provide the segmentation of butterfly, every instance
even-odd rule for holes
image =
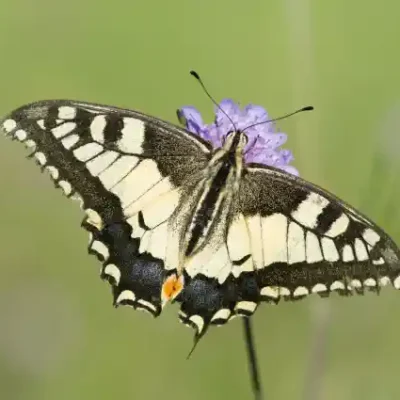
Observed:
[[[8,136],[33,149],[32,155],[67,197],[78,199],[85,214],[82,225],[90,234],[89,251],[102,262],[101,277],[110,283],[115,306],[128,305],[158,317],[168,302],[178,302],[180,306],[179,319],[194,328],[196,338],[201,338],[211,325],[222,325],[236,316],[250,317],[262,302],[276,304],[281,299],[294,301],[315,293],[324,297],[335,291],[341,295],[362,294],[367,290],[378,292],[382,286],[389,284],[400,290],[400,251],[390,237],[379,227],[359,212],[329,192],[298,177],[274,167],[245,160],[244,154],[248,139],[245,131],[239,129],[227,131],[220,145],[216,147],[209,141],[183,128],[139,112],[115,107],[68,100],[48,100],[25,105],[13,111],[0,121],[0,125]]]

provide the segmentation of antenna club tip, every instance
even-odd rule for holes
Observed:
[[[199,74],[195,71],[194,70],[190,70],[190,74],[194,77],[199,80],[200,78]]]
[[[310,111],[314,110],[314,107],[312,106],[307,106],[303,108],[302,107],[302,111]]]

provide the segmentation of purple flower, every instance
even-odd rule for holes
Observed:
[[[245,132],[248,138],[248,142],[244,150],[244,158],[246,163],[258,163],[279,168],[287,172],[295,175],[299,175],[297,169],[289,164],[293,160],[293,156],[290,150],[278,148],[285,143],[287,139],[287,135],[280,132],[275,132],[275,126],[272,122],[247,128]],[[227,134],[234,129],[232,123],[220,109],[215,108],[215,119],[213,124],[204,124],[201,115],[197,109],[191,106],[184,106],[178,112],[179,119],[183,122],[187,130],[210,142],[216,148],[221,147]],[[219,105],[235,124],[236,129],[243,130],[251,125],[260,122],[267,121],[269,117],[265,109],[260,106],[250,104],[241,109],[237,103],[230,99],[223,99]]]

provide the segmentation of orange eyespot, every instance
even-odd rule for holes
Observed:
[[[178,277],[175,273],[166,279],[162,287],[162,292],[161,297],[163,305],[167,302],[174,299],[182,290],[184,286],[184,279],[182,274]]]

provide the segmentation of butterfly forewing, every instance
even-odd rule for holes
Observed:
[[[9,136],[22,142],[33,149],[33,155],[43,169],[47,169],[57,186],[61,187],[67,196],[80,199],[87,216],[82,224],[90,233],[89,252],[96,254],[104,263],[102,273],[113,285],[115,304],[127,304],[142,308],[157,316],[161,310],[161,286],[168,273],[165,263],[167,241],[173,236],[168,221],[182,198],[186,198],[199,174],[207,165],[210,151],[208,145],[190,134],[173,125],[137,112],[111,107],[71,101],[57,100],[29,104],[14,111],[2,121],[2,127]]]
[[[381,286],[392,283],[396,288],[400,288],[400,277],[399,250],[390,238],[377,226],[358,212],[331,194],[301,179],[275,169],[259,165],[248,168],[243,180],[240,195],[241,210],[248,226],[252,249],[252,258],[261,300],[277,301],[281,298],[295,300],[312,293],[317,293],[323,296],[337,290],[341,294],[362,293],[366,289],[378,291]]]

